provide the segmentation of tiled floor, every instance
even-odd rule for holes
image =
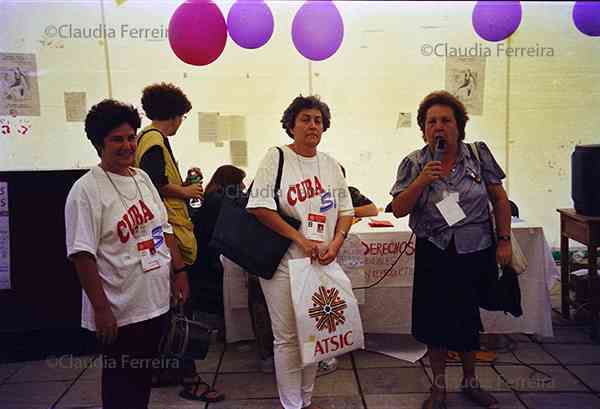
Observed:
[[[600,409],[600,345],[591,342],[585,328],[563,320],[555,309],[553,313],[555,337],[551,339],[540,339],[522,334],[509,335],[515,352],[499,352],[495,362],[478,364],[478,375],[483,386],[493,392],[504,409],[530,408],[543,409]],[[316,403],[324,409],[419,409],[430,387],[431,371],[427,357],[415,364],[364,351],[359,351],[341,358],[339,369],[335,372],[318,378],[314,394]],[[67,357],[51,358],[41,361],[16,363],[0,365],[0,409],[96,409],[102,407],[99,393],[100,359]],[[215,409],[279,409],[274,375],[260,373],[255,352],[246,344],[216,345],[212,346],[207,360],[197,362],[204,378],[226,394],[226,401],[214,404],[186,401],[178,397],[179,387],[153,389],[150,409],[206,408]],[[461,366],[452,365],[447,368],[448,408],[475,408],[459,391]],[[558,301],[554,295],[553,300],[555,307]],[[540,371],[535,372],[524,363]]]

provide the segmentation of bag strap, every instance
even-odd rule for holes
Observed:
[[[494,215],[492,211],[493,206],[492,205],[488,194],[488,209],[490,228],[492,234],[492,238],[494,245],[497,245],[496,227],[495,224]],[[481,173],[481,164],[477,142],[469,143],[466,144],[469,150],[472,157],[478,162]]]
[[[276,147],[278,151],[279,155],[278,171],[277,172],[274,189],[274,198],[276,205],[277,212],[280,212],[280,208],[279,197],[278,193],[280,189],[284,162],[284,155],[282,150],[280,147]],[[250,196],[254,181],[253,180],[248,189],[248,196]]]
[[[282,174],[284,162],[284,157],[282,149],[278,146],[277,149],[279,154],[279,158],[278,169],[275,184],[274,194],[274,198],[276,205],[277,211],[279,212],[280,210],[279,197],[279,192],[281,184]]]

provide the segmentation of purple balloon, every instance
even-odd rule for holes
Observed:
[[[600,36],[600,2],[576,2],[573,9],[573,21],[578,30],[584,34],[596,37]]]
[[[292,28],[292,40],[297,50],[305,57],[314,61],[319,61],[327,59],[335,53],[339,48],[342,42],[344,33],[344,27],[342,18],[336,6],[330,1],[307,1],[298,11],[294,18]]]
[[[272,13],[268,5],[262,0],[238,0],[231,8],[228,14],[227,21],[227,25],[231,38],[240,46],[247,49],[256,49],[266,44],[272,35],[274,27],[274,21]]]
[[[520,24],[522,16],[522,9],[519,1],[478,1],[474,8],[472,16],[472,23],[475,30],[479,36],[488,41],[498,42],[507,38],[514,33]]]
[[[187,0],[176,9],[169,22],[168,37],[171,48],[178,58],[188,64],[199,66],[208,65],[218,58],[224,50],[227,38],[227,30],[224,17],[216,4],[209,0]]]

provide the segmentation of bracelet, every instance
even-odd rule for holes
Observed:
[[[511,241],[511,236],[509,235],[498,235],[497,238],[498,240]]]
[[[183,267],[176,269],[173,271],[173,274],[176,275],[182,272],[187,270],[189,266],[185,265]]]

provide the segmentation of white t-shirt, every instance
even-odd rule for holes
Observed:
[[[282,146],[284,157],[279,201],[280,205],[280,210],[283,214],[294,217],[302,222],[299,231],[307,238],[307,221],[309,213],[325,214],[326,219],[324,247],[333,240],[338,217],[355,215],[347,185],[337,161],[327,154],[319,152],[313,157],[307,158],[297,154],[287,146]],[[256,174],[248,203],[246,208],[267,208],[273,210],[277,210],[274,198],[274,190],[279,160],[279,154],[277,148],[271,148],[261,162]],[[293,242],[279,266],[278,270],[288,271],[288,260],[306,257],[298,245]]]
[[[167,218],[166,210],[148,175],[143,171],[134,167],[136,185],[131,177],[105,172],[100,166],[96,166],[74,183],[68,195],[65,208],[67,257],[79,252],[87,252],[95,257],[103,288],[119,327],[157,317],[169,310],[170,286],[170,266],[171,256],[163,233],[173,233]],[[141,238],[134,237],[133,230],[138,223],[147,223],[147,232],[153,239],[160,267],[144,273],[142,267],[137,245]],[[91,302],[82,290],[82,326],[90,330],[96,330]],[[142,196],[138,194],[138,186]]]

